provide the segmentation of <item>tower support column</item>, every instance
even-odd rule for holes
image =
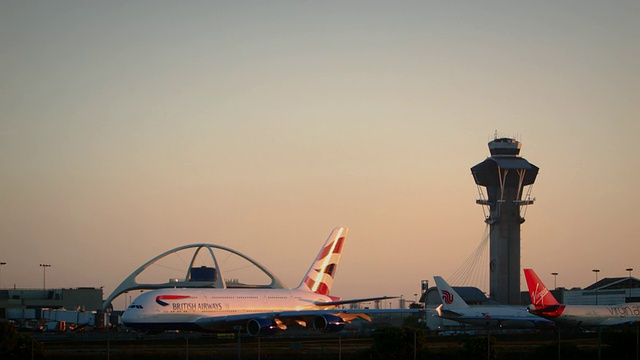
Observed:
[[[521,256],[520,227],[524,220],[521,214],[521,207],[534,203],[530,198],[522,199],[525,187],[534,184],[539,168],[519,156],[521,144],[514,139],[504,138],[496,138],[488,144],[492,156],[470,169],[481,194],[483,194],[481,187],[486,189],[487,199],[477,199],[477,203],[488,207],[488,215],[485,220],[490,226],[490,298],[504,304],[520,304],[520,260]]]

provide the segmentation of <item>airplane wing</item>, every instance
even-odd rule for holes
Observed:
[[[296,324],[303,327],[310,327],[314,329],[326,332],[332,332],[341,330],[345,324],[350,322],[355,319],[360,318],[366,321],[372,321],[370,313],[379,312],[384,312],[379,309],[372,310],[368,309],[351,309],[347,310],[309,310],[293,311],[271,312],[231,315],[225,316],[202,317],[196,320],[195,324],[200,328],[207,331],[228,331],[237,326],[245,328],[250,335],[269,334],[279,330],[286,330],[288,326]],[[403,312],[418,312],[413,310],[423,310],[421,309],[408,309]]]
[[[251,335],[267,335],[279,330],[286,330],[288,326],[293,325],[308,327],[325,332],[332,332],[341,330],[345,324],[359,318],[366,321],[372,321],[372,315],[393,313],[414,314],[422,314],[430,309],[334,309],[332,310],[311,310],[270,312],[207,317],[202,317],[195,321],[196,326],[206,331],[217,331],[222,332],[232,330],[243,329]]]
[[[245,325],[247,321],[255,319],[278,319],[283,320],[296,319],[300,319],[300,320],[315,316],[320,316],[330,314],[331,316],[334,312],[330,311],[316,310],[309,310],[305,311],[293,311],[273,312],[255,313],[221,316],[202,317],[194,322],[204,329],[210,330],[229,329],[231,325],[237,323]]]
[[[335,306],[347,304],[366,302],[382,300],[393,299],[397,298],[398,297],[381,296],[383,297],[362,298],[358,299],[340,300],[333,301],[327,302],[322,302],[318,301],[314,302],[315,305],[322,306]]]

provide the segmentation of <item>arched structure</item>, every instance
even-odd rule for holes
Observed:
[[[181,246],[161,254],[145,263],[128,276],[111,294],[105,301],[103,305],[103,311],[107,310],[113,300],[123,293],[134,290],[147,290],[176,287],[185,288],[200,288],[204,287],[223,288],[285,288],[285,286],[279,279],[263,266],[256,261],[241,253],[230,248],[218,245],[201,243]],[[140,283],[136,280],[142,273],[162,259],[169,256],[190,249],[193,253],[187,267],[184,278],[172,278],[163,283]],[[204,255],[213,266],[196,266],[198,257]]]

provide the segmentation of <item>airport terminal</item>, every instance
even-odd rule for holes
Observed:
[[[76,288],[74,289],[0,289],[0,321],[12,320],[21,323],[30,324],[35,328],[35,322],[64,321],[68,324],[87,325],[99,327],[119,324],[117,311],[112,315],[109,308],[103,313],[104,295],[101,288]],[[555,297],[565,304],[579,305],[614,304],[640,302],[640,280],[631,276],[623,277],[605,278],[585,288],[558,288],[552,291]],[[469,327],[456,322],[439,318],[429,311],[442,303],[435,286],[421,292],[418,304],[426,309],[425,320],[430,330],[449,330],[461,327]],[[496,304],[488,297],[478,288],[462,286],[453,286],[469,305]],[[388,305],[378,304],[378,307],[402,309],[409,308],[414,302],[403,299],[394,300]],[[528,292],[521,292],[522,305],[530,303]],[[421,284],[416,285],[417,290]]]
[[[143,292],[168,288],[183,288],[274,289],[283,288],[281,281],[263,266],[251,258],[232,249],[213,244],[191,244],[172,249],[144,263],[128,277],[106,298],[102,288],[48,289],[36,289],[0,288],[0,321],[10,321],[33,330],[65,330],[60,324],[69,325],[68,329],[80,327],[120,327],[120,312],[113,311],[112,302],[120,296],[134,298]],[[522,270],[520,263],[520,226],[525,222],[523,209],[535,202],[530,193],[539,169],[520,156],[521,144],[512,138],[496,138],[488,144],[491,156],[470,169],[480,194],[476,203],[482,205],[488,230],[488,269],[483,269],[490,281],[488,294],[473,286],[453,286],[454,290],[470,305],[504,304],[515,305],[530,305],[529,293],[521,291]],[[559,288],[547,284],[553,295],[563,304],[578,305],[597,305],[620,304],[640,301],[640,280],[632,276],[633,268],[621,268],[620,272],[627,271],[627,276],[598,278],[599,270],[593,269],[597,281],[584,288]],[[430,330],[446,330],[468,327],[457,322],[438,317],[433,310],[441,304],[442,300],[435,287],[428,287],[429,281],[425,280],[416,285],[416,297],[412,302],[404,298],[361,305],[379,309],[395,309],[424,308],[423,321]],[[173,276],[158,282],[141,281],[146,270],[178,253],[185,254],[191,260],[180,276]],[[222,269],[243,269],[241,273]],[[377,316],[389,323],[389,317]],[[11,265],[3,261],[0,267]],[[223,266],[220,259],[226,259]],[[555,279],[559,273],[552,273]]]

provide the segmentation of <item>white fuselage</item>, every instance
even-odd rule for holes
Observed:
[[[201,289],[171,288],[158,290],[142,294],[136,298],[122,316],[123,323],[130,327],[148,329],[158,328],[167,329],[187,329],[192,328],[197,320],[203,318],[218,318],[222,319],[227,316],[247,315],[265,313],[274,313],[286,311],[321,310],[330,310],[336,306],[319,306],[313,303],[318,301],[323,302],[332,301],[331,297],[303,290],[289,289]]]
[[[640,303],[625,303],[627,304],[609,305],[566,305],[560,314],[554,317],[548,315],[548,318],[561,325],[570,326],[608,326],[636,322],[640,321]]]
[[[481,306],[470,306],[467,308],[455,310],[461,316],[453,316],[443,315],[447,318],[460,322],[481,326],[515,328],[531,328],[536,327],[536,324],[551,323],[528,312],[526,308],[522,307],[504,306],[499,305]]]

